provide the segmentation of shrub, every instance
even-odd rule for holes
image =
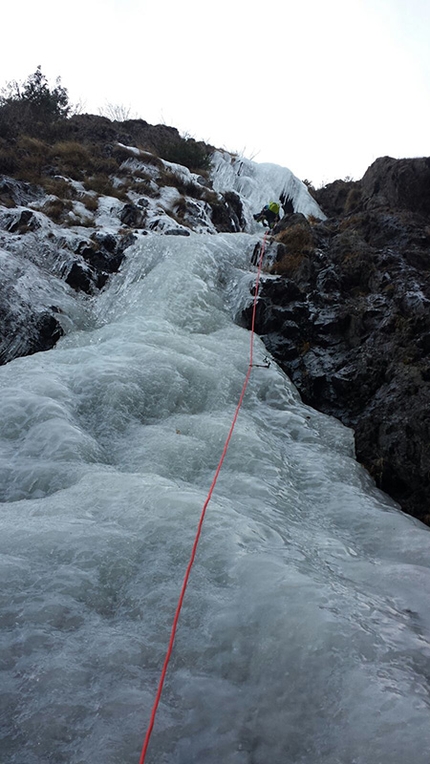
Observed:
[[[46,79],[39,65],[35,72],[22,83],[15,81],[9,82],[2,90],[0,97],[0,134],[6,137],[24,133],[35,135],[46,134],[47,128],[56,121],[66,118],[70,110],[67,91],[61,84],[61,79],[57,78],[55,87],[51,90]]]
[[[50,119],[66,118],[70,110],[67,91],[61,84],[61,79],[57,76],[56,83],[56,87],[52,90],[49,89],[47,78],[43,75],[40,64],[34,73],[27,78],[22,87],[21,91],[18,95],[18,99],[31,104],[33,112],[36,116],[41,116]]]
[[[161,157],[170,162],[176,163],[185,166],[192,171],[198,171],[210,168],[211,151],[205,143],[201,142],[197,142],[191,138],[178,138],[169,142],[163,141],[156,146]]]

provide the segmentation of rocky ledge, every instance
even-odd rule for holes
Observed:
[[[255,327],[272,355],[298,388],[305,402],[326,413],[335,416],[354,429],[357,459],[368,469],[378,486],[396,500],[404,511],[430,524],[430,158],[400,160],[384,157],[374,162],[360,182],[337,181],[313,193],[328,218],[323,222],[295,214],[286,215],[275,230],[267,252],[272,255],[270,275],[263,279]],[[244,321],[249,326],[250,310],[244,312]]]

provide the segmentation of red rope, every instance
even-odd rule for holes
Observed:
[[[172,652],[180,614],[189,578],[196,554],[197,549],[207,508],[213,493],[235,426],[247,387],[253,363],[253,345],[256,309],[262,263],[264,255],[267,233],[266,231],[263,240],[259,258],[252,312],[250,347],[250,357],[247,372],[229,432],[205,502],[202,509],[190,558],[184,578],[174,618],[167,650],[149,723],[141,753],[139,764],[144,764],[149,742],[161,696],[169,662]]]

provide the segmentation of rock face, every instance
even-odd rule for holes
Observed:
[[[385,156],[374,163],[359,182],[336,182],[316,193],[317,200],[329,219],[314,225],[301,215],[287,215],[278,226],[268,252],[276,260],[270,270],[279,276],[263,281],[257,316],[256,327],[267,347],[298,388],[305,402],[324,412],[335,416],[354,429],[357,458],[371,473],[379,487],[398,501],[403,510],[430,524],[430,159],[395,160]],[[249,324],[248,310],[243,319]]]
[[[4,308],[3,300],[0,301],[0,316],[2,339],[0,343],[0,365],[4,364],[11,359],[50,349],[55,345],[64,332],[55,314],[59,311],[53,306],[46,310],[42,310],[37,313],[33,310],[29,310],[27,305],[17,303],[15,298],[13,310]],[[1,290],[0,291],[0,297],[4,298]]]

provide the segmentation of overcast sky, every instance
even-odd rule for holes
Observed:
[[[9,2],[2,10],[2,43],[0,47],[0,86],[13,79],[22,81],[40,65],[51,84],[60,75],[72,102],[82,101],[84,111],[97,114],[108,103],[122,105],[151,124],[166,123],[194,137],[260,161],[285,165],[301,179],[309,179],[317,186],[348,175],[358,180],[377,156],[408,157],[430,155],[429,137],[430,113],[430,1],[424,0],[281,0],[252,4],[247,0],[219,0],[212,4],[194,0],[76,0],[68,4],[44,0],[22,0],[17,4]]]

